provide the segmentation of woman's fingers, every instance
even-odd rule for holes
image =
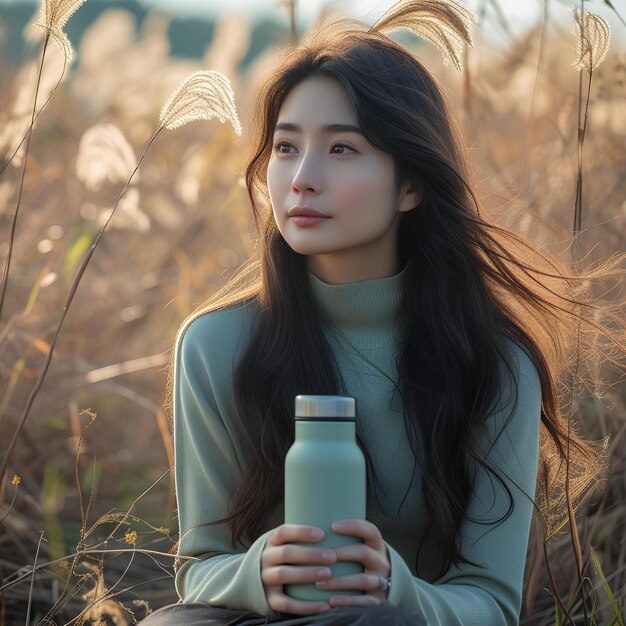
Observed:
[[[381,599],[371,595],[362,595],[358,596],[334,596],[329,599],[330,608],[341,607],[346,607],[355,606],[359,607],[364,606],[381,606],[383,603]]]
[[[268,551],[265,565],[269,567],[280,564],[296,564],[321,565],[321,566],[334,564],[337,560],[337,556],[334,550],[326,548],[311,548],[302,546],[290,545],[278,546]]]
[[[281,585],[305,583],[313,583],[330,578],[332,574],[331,570],[327,568],[309,567],[297,567],[286,565],[281,565],[273,567],[269,567],[262,572],[262,579],[265,584],[270,585]]]
[[[290,542],[303,542],[308,541],[313,543],[318,542],[323,538],[324,534],[322,530],[311,526],[292,524],[282,524],[271,534],[267,541],[268,545],[278,545]],[[320,534],[312,534],[319,530]]]
[[[380,552],[376,551],[366,544],[363,543],[359,544],[351,544],[338,547],[334,549],[338,561],[344,561],[357,562],[362,564],[366,570],[377,571],[384,571],[387,566],[388,562]]]
[[[295,563],[329,565],[337,561],[336,552],[332,549],[322,547],[316,548],[296,545],[290,542],[309,543],[318,543],[323,537],[318,535],[314,536],[309,533],[313,527],[289,524],[282,524],[268,539],[262,558],[262,564],[264,568],[282,564]]]
[[[284,594],[271,594],[268,598],[268,604],[274,611],[298,615],[315,615],[330,609],[330,605],[325,602],[316,602],[296,600]]]
[[[315,583],[316,587],[324,591],[343,590],[358,590],[368,592],[375,592],[379,584],[379,579],[371,575],[359,573],[361,574],[355,574],[342,576],[332,577],[328,579],[318,579]]]
[[[280,565],[275,567],[270,567],[262,571],[262,580],[268,587],[267,599],[269,606],[275,611],[300,615],[314,615],[331,608],[327,602],[302,601],[294,599],[284,593],[284,585],[291,584],[312,583],[330,578],[332,574],[331,570],[327,568],[305,567],[297,567],[286,565]]]

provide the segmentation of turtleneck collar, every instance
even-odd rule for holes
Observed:
[[[403,270],[392,276],[374,279],[368,279],[345,284],[335,285],[329,284],[319,279],[307,269],[307,273],[314,296],[323,310],[335,325],[348,328],[385,326],[397,321],[401,300],[403,275],[406,270],[406,265]]]

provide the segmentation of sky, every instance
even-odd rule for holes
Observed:
[[[464,5],[478,13],[480,7],[486,6],[487,10],[482,23],[481,36],[495,46],[506,46],[510,44],[510,40],[503,31],[497,12],[494,7],[501,7],[513,35],[521,34],[534,24],[540,21],[544,0],[463,0]],[[158,7],[176,15],[217,16],[232,11],[242,11],[251,17],[266,14],[287,18],[287,8],[288,0],[138,0],[147,7]],[[398,0],[297,0],[296,20],[301,26],[309,24],[314,20],[325,5],[331,5],[337,8],[347,17],[361,19],[367,23],[373,23],[390,7]],[[586,0],[585,8],[602,16],[608,21],[612,32],[611,48],[615,49],[626,50],[626,26],[602,0]],[[571,33],[573,25],[572,7],[575,3],[579,7],[581,0],[549,0],[550,21],[558,23],[564,33]],[[615,8],[626,20],[626,0],[611,0]]]
[[[325,5],[336,7],[345,16],[364,20],[368,23],[374,23],[397,0],[298,0],[296,6],[296,17],[299,24],[310,24],[317,16]],[[219,15],[229,11],[244,11],[250,15],[260,15],[264,14],[287,15],[287,0],[217,0],[176,0],[177,14],[208,15]],[[539,0],[524,0],[512,2],[508,0],[499,0],[506,4],[506,13],[511,22],[522,27],[523,24],[530,25],[538,18]],[[139,0],[145,5],[158,7],[172,11],[172,0]],[[464,4],[475,11],[480,0],[467,0]]]
[[[174,3],[176,14],[209,15],[217,15],[234,10],[242,10],[249,14],[270,13],[286,13],[284,6],[289,3],[284,0],[139,0],[146,6],[157,6],[172,12]],[[316,17],[324,5],[331,4],[339,8],[346,15],[373,22],[398,0],[298,0],[297,5],[297,18],[307,23]],[[545,0],[464,0],[464,5],[477,12],[479,5],[487,4],[488,14],[495,15],[493,5],[497,3],[501,6],[512,26],[518,29],[524,29],[539,19]],[[557,19],[570,18],[570,8],[574,3],[580,7],[580,0],[550,0],[550,11]],[[597,12],[611,22],[618,24],[613,12],[600,0],[586,0],[586,6],[588,10]],[[626,14],[626,0],[612,0],[615,7],[622,15]]]
[[[227,0],[175,0],[179,12],[190,12],[196,14],[219,14],[234,9],[240,9],[256,13],[276,11],[281,11],[281,5],[285,6],[288,2],[279,0]],[[395,0],[335,0],[332,4],[351,16],[359,18],[371,15],[375,20],[388,8],[394,4]],[[534,0],[523,0],[519,2],[507,2],[506,12],[514,19],[523,18],[537,12],[532,10],[539,4]],[[308,22],[316,16],[328,0],[301,0],[297,5],[298,17]],[[171,8],[172,0],[142,0],[142,4]],[[465,4],[470,8],[475,8],[478,3],[474,0],[469,0]]]
[[[243,12],[251,17],[268,15],[287,20],[287,0],[138,0],[144,6],[162,9],[173,15],[182,17],[197,16],[210,18],[234,11]],[[464,4],[477,13],[480,6],[486,6],[487,10],[481,26],[481,35],[495,45],[505,45],[510,43],[499,23],[497,12],[493,7],[500,6],[513,34],[521,34],[540,19],[544,0],[465,0]],[[323,6],[330,4],[339,9],[343,15],[373,23],[398,0],[297,0],[297,9],[296,18],[301,27],[309,24],[316,18]],[[602,0],[586,0],[585,9],[598,13],[609,22],[612,32],[611,45],[626,50],[626,26]],[[556,21],[566,31],[571,31],[573,24],[571,7],[575,4],[580,7],[580,0],[550,0],[549,9],[552,21]],[[611,0],[617,11],[626,19],[626,0]],[[28,0],[0,0],[0,4],[24,2]]]

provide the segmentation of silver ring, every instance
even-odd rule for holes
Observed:
[[[380,582],[378,587],[376,591],[381,592],[388,592],[391,586],[391,578],[385,578],[381,576],[379,576],[379,580]]]

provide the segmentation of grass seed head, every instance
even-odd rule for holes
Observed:
[[[63,29],[69,19],[86,0],[42,0],[39,19],[36,25],[48,33],[62,49],[65,55],[67,62],[71,62],[73,54],[71,44]]]
[[[452,62],[458,73],[462,72],[461,59],[464,42],[473,47],[473,41],[471,31],[472,23],[478,21],[476,14],[469,10],[460,2],[456,0],[402,0],[395,4],[374,24],[370,30],[382,32],[389,32],[402,28],[408,28],[421,37],[429,41],[438,47],[443,55],[445,66]]]
[[[242,131],[234,100],[234,93],[227,77],[216,71],[210,70],[194,72],[181,82],[172,94],[161,111],[160,117],[161,127],[173,129],[192,121],[203,119],[207,120],[216,117],[223,123],[230,121],[239,136]]]
[[[572,64],[578,70],[585,69],[590,72],[594,70],[605,60],[610,42],[610,27],[607,21],[599,15],[586,10],[582,12],[574,5],[573,10],[575,23],[573,28],[577,38],[576,53],[576,58]]]
[[[108,123],[101,123],[90,127],[83,135],[79,143],[78,153],[76,163],[76,173],[78,180],[84,183],[86,188],[92,191],[99,191],[105,182],[115,183],[127,180],[131,175],[136,165],[137,161],[134,151],[121,130],[115,125]],[[138,179],[138,173],[135,178],[136,183]]]

